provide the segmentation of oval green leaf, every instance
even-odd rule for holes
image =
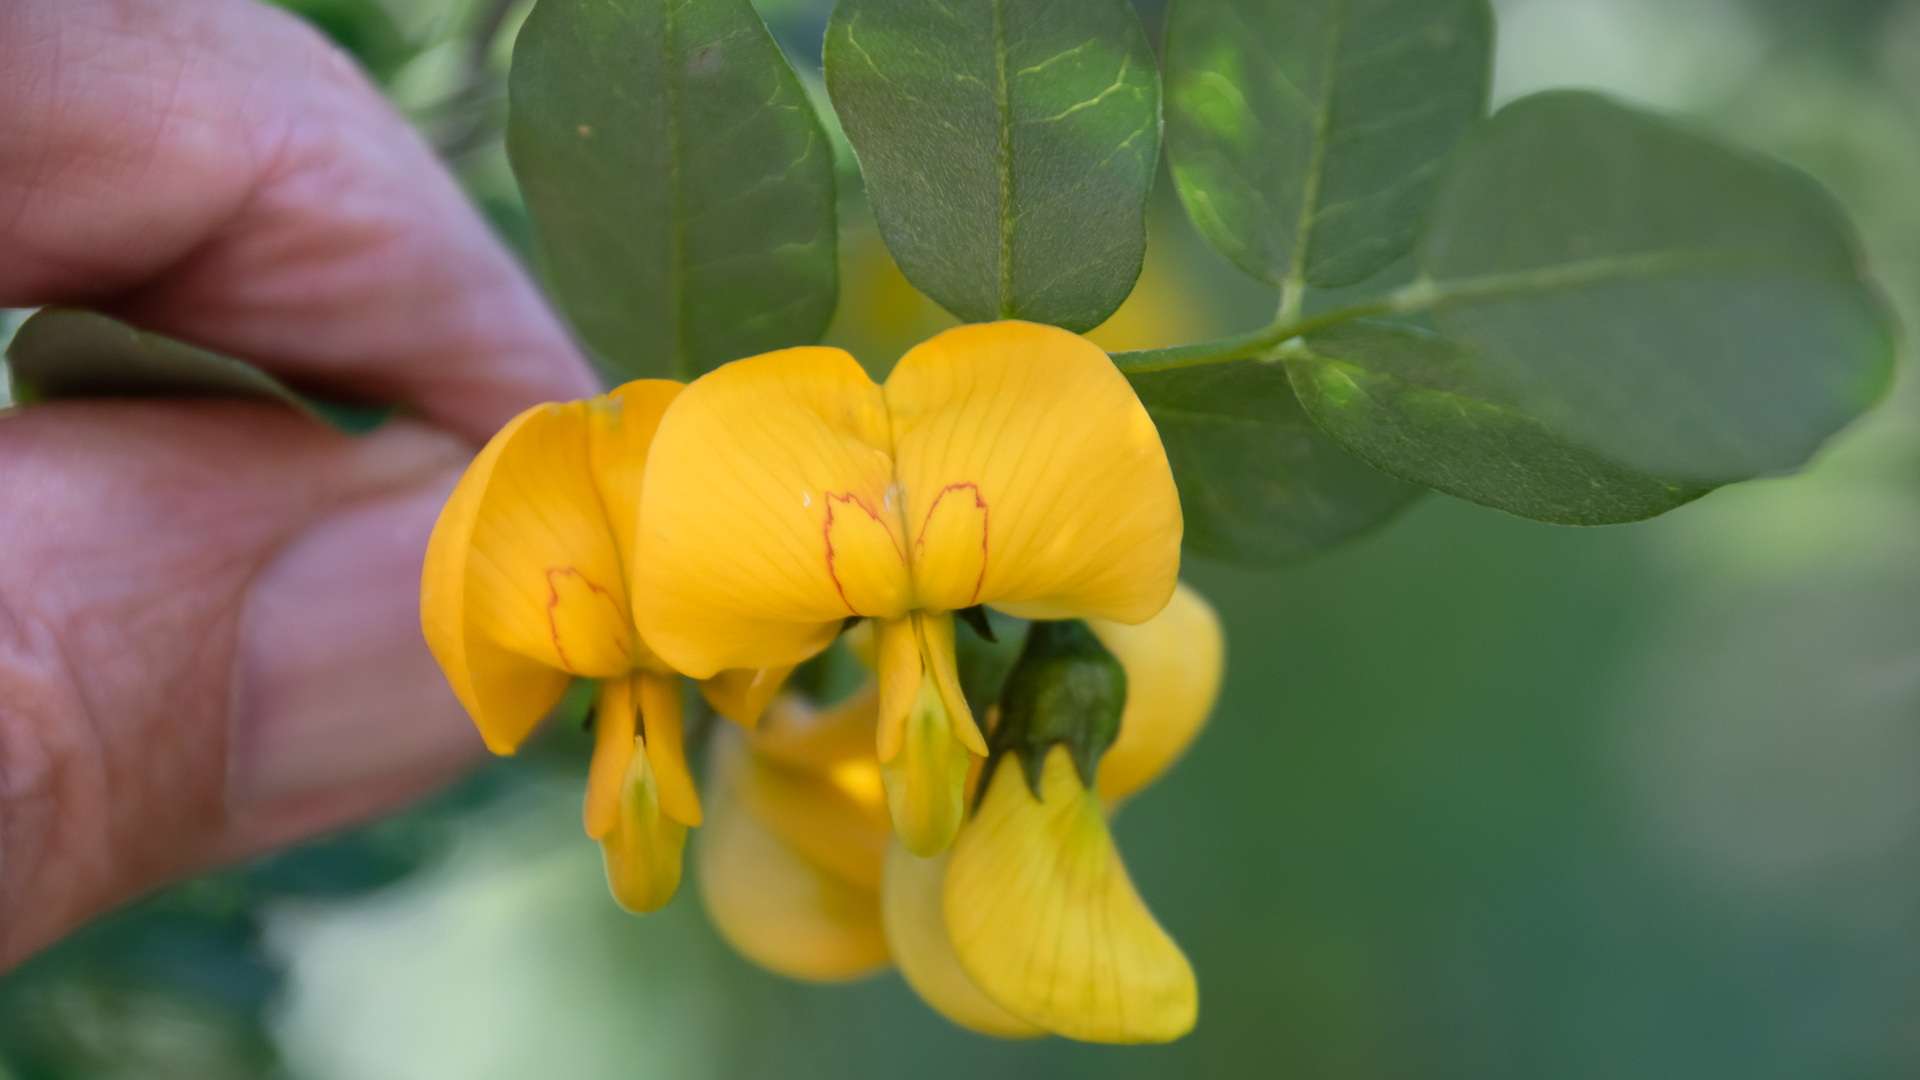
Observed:
[[[883,239],[909,281],[964,321],[1022,318],[1083,332],[1103,322],[1125,299],[1138,276],[1145,250],[1145,206],[1160,148],[1158,71],[1139,20],[1126,0],[841,0],[834,8],[825,43],[826,76],[833,103],[856,154]]]
[[[1826,439],[1883,396],[1893,369],[1895,335],[1891,317],[1868,282],[1849,224],[1829,195],[1800,171],[1726,146],[1674,123],[1587,93],[1551,91],[1509,105],[1472,137],[1443,184],[1420,255],[1425,278],[1400,296],[1400,309],[1430,308],[1441,331],[1464,348],[1482,385],[1576,443],[1642,472],[1707,486],[1799,467]]]
[[[837,301],[834,181],[830,146],[806,93],[748,0],[540,0],[517,38],[511,78],[507,147],[539,239],[552,290],[584,344],[614,378],[693,377],[732,359],[820,340]]]
[[[1649,475],[1570,442],[1480,384],[1470,358],[1444,337],[1412,327],[1364,321],[1342,324],[1310,336],[1306,349],[1289,356],[1286,367],[1308,417],[1350,452],[1382,471],[1474,502],[1528,518],[1567,525],[1599,525],[1635,521],[1657,516],[1707,493],[1708,487]]]
[[[1447,157],[1486,110],[1494,22],[1486,0],[1172,0],[1166,17],[1167,145],[1175,181],[1194,223],[1207,240],[1243,271],[1273,285],[1336,287],[1364,279],[1410,249]]]
[[[21,324],[5,352],[14,400],[20,406],[52,401],[103,398],[224,398],[282,404],[349,435],[374,430],[391,414],[387,407],[327,401],[303,395],[254,365],[153,332],[144,331],[100,313],[80,309],[48,308],[39,310]]]
[[[1377,527],[1408,505],[1422,491],[1357,460],[1313,424],[1295,397],[1283,365],[1249,359],[1188,369],[1128,374],[1128,378],[1157,427],[1179,489],[1185,523],[1185,546],[1192,552],[1243,565],[1273,565],[1302,559]]]

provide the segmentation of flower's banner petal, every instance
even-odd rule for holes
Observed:
[[[956,660],[954,619],[951,613],[932,614],[916,613],[913,617],[919,633],[922,657],[958,738],[973,754],[984,757],[988,752],[988,745],[971,712],[970,706],[961,686]]]
[[[672,899],[681,878],[682,856],[687,833],[687,827],[662,813],[658,791],[647,753],[637,752],[631,757],[624,781],[618,821],[614,829],[600,841],[609,887],[616,901],[629,912],[642,913],[658,910]]]
[[[834,312],[837,290],[834,178],[830,145],[804,90],[747,0],[541,0],[518,33],[510,81],[509,155],[540,238],[554,294],[603,368],[620,376],[692,377],[737,357],[818,341]]]
[[[1360,320],[1311,335],[1308,350],[1288,357],[1286,366],[1306,411],[1328,436],[1381,470],[1468,500],[1533,519],[1571,525],[1599,525],[1635,521],[1656,516],[1705,494],[1711,486],[1657,477],[1570,442],[1479,383],[1472,359],[1445,338],[1419,328]]]
[[[1087,625],[1119,662],[1127,673],[1127,698],[1118,736],[1100,759],[1095,781],[1099,795],[1110,805],[1153,782],[1182,755],[1201,730],[1215,703],[1224,668],[1224,635],[1212,606],[1197,592],[1182,583],[1163,612],[1138,627],[1090,619]]]
[[[623,676],[600,680],[594,705],[595,745],[590,765],[583,813],[585,830],[590,838],[601,841],[618,826],[622,794],[631,759],[636,751],[636,708],[633,677]]]
[[[1485,0],[1172,0],[1166,16],[1167,142],[1173,177],[1201,235],[1244,271],[1274,285],[1337,287],[1364,279],[1411,248],[1445,159],[1486,110],[1493,42],[1493,16]]]
[[[1128,378],[1159,431],[1178,485],[1185,525],[1185,545],[1191,552],[1243,565],[1267,566],[1301,560],[1383,525],[1423,493],[1421,489],[1390,476],[1354,456],[1317,427],[1300,405],[1283,366],[1256,359],[1184,369],[1129,374]]]
[[[745,728],[754,728],[763,713],[793,671],[792,664],[751,670],[737,669],[725,670],[699,684],[702,695],[715,711]]]
[[[944,879],[951,852],[927,859],[916,857],[895,841],[887,853],[881,893],[881,907],[887,943],[903,978],[930,1006],[955,1023],[979,1033],[1002,1038],[1035,1038],[1047,1032],[1007,1012],[981,991],[962,966],[951,944],[942,907]]]
[[[923,655],[914,617],[878,621],[876,663],[879,690],[876,750],[878,759],[884,762],[894,760],[905,736],[907,718],[920,694],[925,676]]]
[[[635,653],[623,564],[590,469],[586,402],[531,408],[501,430],[469,467],[441,515],[430,540],[422,587],[423,632],[460,698],[495,753],[511,753],[565,691],[572,675],[603,677],[626,673]]]
[[[736,797],[761,826],[818,869],[868,891],[878,890],[882,860],[892,830],[878,764],[871,757],[843,762],[832,769],[817,772],[780,765],[755,754],[738,768]]]
[[[893,826],[909,851],[928,857],[947,849],[960,829],[964,814],[964,795],[972,756],[957,735],[931,673],[923,675],[917,697],[907,715],[897,754],[880,762]]]
[[[870,681],[845,699],[825,708],[816,707],[800,694],[782,694],[773,700],[760,724],[752,732],[752,744],[756,752],[773,761],[790,767],[825,772],[847,761],[874,758],[879,695],[877,685]]]
[[[1705,486],[1798,467],[1830,436],[1883,396],[1893,372],[1895,333],[1890,315],[1868,281],[1851,227],[1830,195],[1799,170],[1739,151],[1677,124],[1588,93],[1557,90],[1511,103],[1469,138],[1441,188],[1419,251],[1424,278],[1398,296],[1398,307],[1429,310],[1442,333],[1461,346],[1476,382],[1573,442],[1644,473]]]
[[[895,496],[885,405],[880,392],[850,355],[833,349],[803,347],[731,363],[690,385],[669,408],[654,440],[642,489],[635,616],[646,641],[673,669],[704,679],[728,668],[754,669],[795,664],[829,645],[849,614],[898,617],[907,611],[909,585]]]
[[[1093,616],[1137,624],[1162,608],[1176,583],[1182,525],[1178,493],[1155,427],[1126,380],[1102,351],[1076,335],[1053,327],[1012,321],[952,328],[906,353],[884,386],[912,550],[916,607],[953,611],[985,602],[1031,618]]]
[[[637,694],[644,745],[655,780],[662,813],[684,826],[698,827],[702,820],[700,803],[686,758],[683,735],[684,687],[680,675],[643,672],[636,678]]]
[[[838,0],[824,41],[825,72],[835,107],[856,154],[883,238],[908,280],[966,322],[1018,317],[1084,331],[1098,325],[1124,301],[1139,274],[1145,249],[1145,204],[1157,162],[1160,130],[1158,73],[1148,42],[1131,5],[1118,0]]]
[[[1049,753],[1043,769],[1040,801],[1029,792],[1021,769],[1006,763],[996,769],[976,817],[961,834],[948,867],[943,906],[956,955],[979,988],[1008,1011],[1033,1024],[1070,1038],[1107,1043],[1166,1042],[1190,1032],[1197,1015],[1197,985],[1190,965],[1139,898],[1114,847],[1099,799],[1081,786],[1068,752],[1059,746]]]
[[[859,978],[884,966],[890,958],[877,893],[817,867],[783,843],[743,805],[727,777],[728,770],[746,765],[743,742],[737,736],[717,738],[711,820],[701,833],[695,853],[703,902],[716,928],[738,951],[763,967],[788,977],[817,982],[838,982]]]
[[[684,387],[670,380],[637,380],[622,385],[585,403],[589,445],[589,465],[623,564],[630,567],[638,527],[639,501],[649,448],[665,410]]]

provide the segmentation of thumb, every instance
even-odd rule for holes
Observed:
[[[416,591],[427,535],[469,452],[456,439],[401,422],[354,441],[279,409],[233,403],[44,405],[0,421],[0,667],[0,971],[96,913],[175,876],[375,813],[446,780],[477,758],[481,746],[420,637]]]

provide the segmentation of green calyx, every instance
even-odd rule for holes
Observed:
[[[1092,790],[1099,760],[1118,736],[1127,694],[1126,670],[1081,620],[1032,622],[1021,654],[1001,693],[999,721],[990,735],[990,756],[978,790],[985,791],[996,767],[1010,753],[1019,759],[1029,790],[1039,799],[1041,774],[1047,753],[1055,744],[1067,748],[1082,784]]]

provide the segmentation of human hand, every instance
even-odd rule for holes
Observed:
[[[470,449],[523,407],[593,393],[595,382],[558,323],[430,154],[344,56],[292,17],[246,0],[8,0],[0,19],[0,307],[79,304],[257,363],[304,389],[409,404],[416,416],[354,441],[274,406],[209,402],[47,404],[0,417],[0,899],[0,971],[84,920],[167,879],[361,819],[432,788],[474,761],[482,747],[420,638],[417,581],[428,532]]]

